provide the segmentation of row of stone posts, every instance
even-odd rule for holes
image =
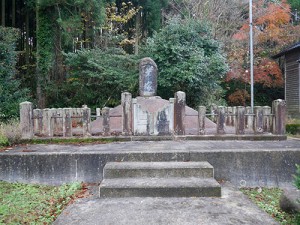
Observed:
[[[85,105],[81,108],[74,108],[42,109],[34,109],[33,111],[33,106],[31,102],[24,102],[20,104],[20,121],[22,132],[22,138],[27,139],[31,139],[35,135],[47,137],[52,137],[56,135],[66,137],[73,137],[73,122],[75,127],[79,125],[82,129],[82,136],[91,136],[91,110]]]
[[[274,100],[272,107],[272,115],[270,107],[255,107],[253,113],[249,112],[246,107],[239,106],[237,107],[227,107],[219,106],[215,108],[213,114],[206,114],[206,107],[199,105],[198,114],[198,124],[199,128],[198,133],[200,136],[206,134],[205,127],[205,118],[209,115],[216,118],[216,133],[221,135],[226,133],[225,125],[235,126],[235,134],[240,135],[245,134],[246,126],[253,127],[254,133],[259,134],[265,132],[271,132],[274,134],[281,135],[285,134],[285,126],[286,104],[284,100]],[[25,139],[31,139],[35,134],[40,136],[53,137],[54,135],[63,134],[59,136],[69,137],[73,136],[73,121],[79,123],[82,128],[82,136],[91,136],[91,110],[86,106],[76,109],[69,108],[57,109],[37,109],[33,110],[31,102],[24,102],[20,104],[20,120],[22,131],[22,137]],[[184,92],[176,92],[174,100],[174,128],[173,130],[175,135],[185,135],[185,118],[186,96]],[[132,111],[133,100],[130,93],[124,92],[122,95],[122,135],[133,135],[133,109]],[[110,135],[110,109],[106,107],[101,110],[103,126],[103,135]],[[97,111],[97,117],[101,115],[99,108]]]
[[[211,110],[211,115],[213,119],[216,123],[217,127],[216,134],[225,134],[225,126],[231,126],[235,127],[235,134],[240,135],[245,134],[245,129],[248,128],[253,130],[255,134],[260,134],[266,132],[270,132],[274,134],[281,135],[285,134],[285,127],[286,105],[285,101],[280,99],[273,101],[272,108],[268,106],[263,107],[259,106],[254,107],[254,111],[255,112],[251,113],[251,108],[242,106],[234,107],[213,106]],[[199,132],[200,136],[201,135],[205,134],[205,119],[207,115],[206,112],[206,107],[200,105],[198,110]]]

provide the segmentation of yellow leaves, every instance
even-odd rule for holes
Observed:
[[[106,19],[108,24],[111,23],[120,23],[125,24],[136,15],[141,8],[142,7],[134,7],[131,2],[125,3],[126,2],[122,2],[122,7],[119,11],[115,3],[108,5],[106,9],[106,15],[107,19]]]
[[[122,46],[129,45],[133,45],[135,43],[135,39],[127,39],[127,38],[123,40],[120,42],[121,47]]]
[[[142,7],[134,7],[132,3],[130,2],[122,2],[121,4],[121,8],[118,8],[116,4],[115,3],[109,4],[106,8],[106,22],[101,29],[108,30],[110,34],[117,35],[121,34],[126,36],[126,33],[124,29],[125,25],[133,18],[135,17]],[[124,39],[119,43],[121,46],[130,45],[134,44],[134,40],[128,39]]]

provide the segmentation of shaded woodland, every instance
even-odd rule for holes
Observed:
[[[2,105],[1,118],[6,119],[17,115],[17,104],[25,99],[32,101],[38,108],[77,106],[88,104],[92,107],[114,106],[119,104],[121,91],[129,91],[136,95],[137,91],[138,62],[142,57],[150,56],[158,63],[161,76],[159,94],[166,98],[170,97],[178,90],[185,90],[190,97],[187,102],[191,105],[219,103],[226,105],[248,105],[250,100],[248,25],[248,1],[232,0],[214,0],[210,1],[198,0],[147,0],[143,1],[75,0],[1,0],[0,8],[1,12],[0,42],[3,47],[1,51],[0,75],[0,104]],[[268,106],[274,99],[283,98],[284,77],[280,62],[272,60],[271,56],[290,44],[300,40],[300,3],[296,0],[255,0],[253,8],[254,28],[254,43],[255,63],[254,67],[255,83],[255,103]],[[7,89],[9,83],[15,87]],[[15,106],[8,110],[10,104]],[[6,53],[16,51],[10,55]]]

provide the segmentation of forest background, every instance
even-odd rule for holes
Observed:
[[[66,107],[79,107],[85,103],[92,109],[119,105],[121,92],[128,91],[137,97],[138,93],[138,61],[144,57],[152,57],[159,67],[158,87],[158,95],[167,99],[174,96],[175,92],[180,90],[187,92],[187,104],[195,108],[199,104],[208,106],[212,104],[233,105],[249,105],[250,100],[249,45],[249,1],[239,0],[137,0],[128,1],[86,0],[1,0],[0,53],[0,121],[5,121],[18,116],[20,102],[27,100],[32,101],[37,108]],[[300,40],[300,0],[253,0],[254,36],[254,87],[255,105],[270,105],[273,99],[284,98],[284,82],[282,61],[273,61],[272,56],[284,48]]]

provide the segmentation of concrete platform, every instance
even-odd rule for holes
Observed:
[[[232,186],[227,183],[222,186],[222,198],[130,198],[112,198],[100,199],[93,197],[89,199],[81,199],[74,204],[67,207],[53,224],[56,225],[127,225],[170,225],[235,225],[239,224],[252,225],[254,224],[259,225],[278,225],[278,223],[266,213],[262,211],[255,205],[244,195]]]
[[[181,141],[162,141],[158,142],[150,141],[117,142],[108,144],[88,145],[33,145],[21,146],[4,152],[0,152],[0,180],[10,181],[11,182],[42,183],[54,185],[76,181],[81,181],[94,183],[103,180],[103,168],[107,162],[142,161],[153,161],[157,162],[166,161],[192,161],[196,162],[201,161],[207,161],[213,166],[216,179],[229,181],[236,186],[284,186],[291,183],[296,170],[295,163],[300,164],[300,140],[274,141]]]

